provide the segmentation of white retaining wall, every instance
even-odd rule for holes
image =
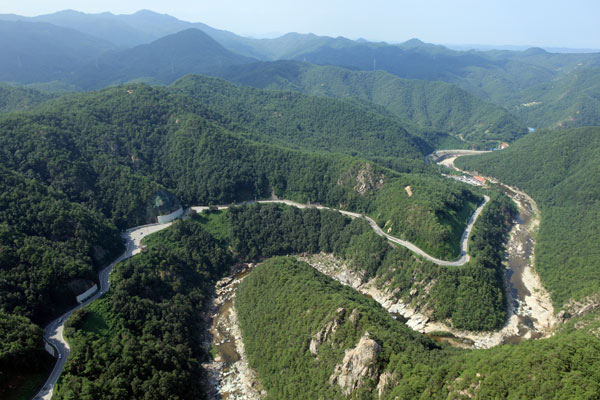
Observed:
[[[77,301],[80,303],[82,302],[95,293],[98,289],[98,288],[97,284],[94,284],[91,288],[82,293],[76,297]]]
[[[179,209],[171,213],[166,215],[162,215],[157,217],[158,221],[158,223],[163,224],[161,223],[166,223],[170,222],[179,217],[183,214],[183,209],[180,207]]]
[[[45,342],[45,349],[50,355],[54,357],[56,356],[55,352],[55,348],[49,344],[50,343]]]

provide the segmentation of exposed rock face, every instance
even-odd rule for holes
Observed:
[[[393,383],[393,376],[391,372],[385,372],[380,376],[377,388],[378,397],[381,398],[385,390],[385,387]]]
[[[353,309],[350,316],[349,317],[349,321],[355,325],[360,318],[360,314],[358,310],[359,309]]]
[[[379,189],[383,186],[385,177],[382,172],[379,177],[375,176],[371,163],[366,163],[364,167],[359,170],[356,177],[356,183],[354,189],[361,195],[373,190],[374,189]]]
[[[378,362],[378,357],[382,349],[380,345],[372,338],[369,332],[365,332],[354,349],[347,349],[342,363],[337,365],[329,380],[332,385],[338,384],[345,395],[349,396],[355,390],[362,386],[364,380],[369,379],[378,380],[380,372]]]
[[[323,343],[329,340],[335,333],[339,325],[343,323],[346,312],[345,308],[338,308],[336,311],[336,316],[330,321],[318,332],[314,336],[311,340],[309,347],[309,351],[315,356],[317,356],[319,346]]]
[[[574,300],[569,301],[566,305],[566,312],[559,313],[559,318],[565,321],[575,316],[580,316],[594,311],[600,307],[600,295],[592,295],[578,301]]]

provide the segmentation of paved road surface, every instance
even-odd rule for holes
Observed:
[[[274,203],[281,203],[301,208],[313,207],[319,209],[323,209],[334,210],[354,218],[364,217],[377,234],[385,237],[389,240],[397,244],[401,245],[418,254],[430,261],[436,264],[446,266],[460,266],[466,264],[470,258],[468,254],[468,239],[473,226],[476,220],[484,207],[490,199],[488,196],[484,196],[484,201],[478,207],[470,219],[464,232],[461,238],[460,247],[460,255],[458,259],[451,261],[447,261],[436,258],[430,255],[412,243],[392,236],[384,232],[377,224],[374,220],[367,216],[361,214],[332,208],[318,205],[310,205],[298,203],[287,200],[266,200],[252,201],[247,203],[259,203],[263,204]],[[201,205],[200,207],[191,207],[196,211],[201,212],[209,208]],[[230,206],[218,206],[218,209],[225,209]]]
[[[70,350],[69,346],[63,336],[64,322],[73,312],[85,306],[100,297],[109,290],[109,275],[115,264],[140,252],[140,242],[145,236],[168,227],[171,223],[153,224],[130,229],[121,235],[126,242],[126,251],[111,264],[99,272],[99,278],[100,286],[97,292],[82,303],[50,323],[46,326],[44,338],[49,344],[55,348],[58,357],[50,375],[41,389],[33,398],[38,399],[50,400],[52,396],[54,387],[63,369]]]
[[[59,377],[62,372],[70,351],[69,345],[63,337],[64,321],[75,311],[87,305],[101,296],[109,290],[109,275],[115,264],[136,254],[141,251],[140,244],[142,239],[148,235],[168,227],[173,223],[166,223],[162,224],[150,224],[129,229],[121,235],[126,243],[126,251],[113,262],[99,273],[100,286],[98,291],[85,301],[61,316],[46,326],[44,339],[56,349],[58,358],[52,372],[40,391],[35,395],[34,399],[50,400]],[[471,218],[462,236],[460,257],[453,261],[444,261],[431,256],[412,243],[394,237],[386,233],[369,217],[361,214],[318,205],[312,205],[302,204],[287,200],[265,200],[249,202],[262,204],[277,203],[303,208],[314,207],[318,209],[336,210],[345,215],[355,218],[364,217],[374,230],[378,234],[397,244],[401,245],[435,263],[439,265],[450,266],[460,266],[469,261],[468,248],[468,238],[474,223],[489,199],[486,195],[484,200],[479,206]],[[198,212],[208,210],[209,206],[198,206],[190,208]],[[218,206],[218,209],[226,209],[231,206]]]

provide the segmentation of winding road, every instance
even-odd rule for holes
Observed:
[[[33,398],[39,400],[50,400],[53,394],[54,388],[63,370],[71,348],[63,336],[64,323],[72,313],[97,299],[109,290],[109,274],[117,263],[139,253],[141,249],[141,242],[143,238],[150,234],[169,227],[173,222],[145,225],[129,229],[121,235],[126,244],[126,251],[112,263],[99,272],[99,290],[86,300],[47,325],[45,329],[44,339],[55,349],[57,358],[56,362],[48,378],[40,390]],[[441,260],[431,256],[412,243],[392,236],[384,232],[373,219],[365,215],[318,205],[310,205],[298,203],[288,200],[263,200],[247,202],[242,204],[258,203],[263,204],[275,203],[284,204],[300,208],[313,208],[337,211],[352,218],[365,218],[370,225],[378,235],[385,237],[390,241],[405,247],[436,264],[446,266],[461,266],[468,262],[470,258],[468,254],[468,238],[475,222],[486,204],[490,200],[488,196],[484,196],[484,200],[478,207],[469,221],[461,239],[460,254],[459,258],[453,261]],[[190,209],[199,212],[210,209],[208,206],[195,206],[186,211],[184,218],[188,215]],[[217,209],[226,209],[232,206],[218,206]]]
[[[48,378],[40,390],[33,398],[38,399],[50,400],[52,396],[54,388],[63,369],[70,351],[70,347],[63,335],[64,323],[71,314],[77,310],[86,306],[101,296],[109,290],[109,275],[113,268],[117,263],[130,257],[140,252],[140,245],[141,241],[145,236],[163,229],[171,225],[171,223],[155,224],[146,225],[130,229],[122,233],[122,237],[126,244],[126,251],[112,263],[99,272],[99,290],[90,297],[69,311],[50,323],[45,328],[44,339],[48,343],[55,349],[57,358],[56,362]]]

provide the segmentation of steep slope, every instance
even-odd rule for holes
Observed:
[[[67,80],[70,76],[71,72],[93,59],[112,47],[108,42],[81,33],[71,29],[62,28],[49,24],[12,21],[0,21],[0,58],[2,62],[0,66],[0,81],[25,83],[40,82],[55,80]]]
[[[596,53],[584,54],[552,54],[539,49],[532,49],[521,52],[495,51],[488,52],[470,51],[454,51],[441,46],[433,46],[412,41],[409,46],[368,43],[338,48],[325,46],[316,50],[297,55],[295,59],[323,65],[334,65],[365,70],[381,69],[403,78],[446,81],[457,84],[462,88],[486,100],[504,105],[516,92],[565,74],[580,66],[600,66],[600,55]]]
[[[580,321],[579,330],[570,327],[556,336],[545,340],[532,340],[516,345],[504,345],[488,350],[460,350],[435,342],[423,335],[416,334],[391,316],[378,304],[292,258],[273,258],[256,267],[240,285],[236,295],[236,306],[246,353],[250,366],[255,369],[268,396],[273,398],[384,399],[550,398],[596,398],[600,393],[600,386],[597,381],[598,358],[590,355],[600,351],[600,341],[594,333],[598,326],[597,318]]]
[[[44,21],[101,38],[104,44],[115,43],[122,47],[142,44],[192,28],[201,30],[233,53],[261,60],[275,60],[292,59],[324,65],[333,65],[366,71],[383,70],[402,78],[452,83],[482,99],[518,112],[540,127],[544,114],[560,114],[564,126],[576,126],[588,123],[593,117],[593,111],[582,110],[591,117],[579,118],[573,114],[585,107],[587,101],[568,96],[560,103],[554,103],[547,111],[523,110],[517,106],[531,102],[518,96],[521,91],[532,89],[524,96],[536,98],[548,91],[547,86],[579,68],[600,67],[600,54],[557,54],[534,48],[523,51],[457,51],[413,39],[398,45],[360,41],[307,34],[290,33],[274,39],[253,39],[244,37],[200,23],[185,22],[170,16],[143,10],[131,15],[88,14],[69,10],[33,18],[2,14],[0,19],[14,24],[35,21]],[[229,64],[246,64],[241,59],[234,60],[220,52],[213,66],[204,59],[171,54],[170,58],[160,54],[149,54],[152,48],[113,54],[95,63],[89,64],[85,71],[77,70],[77,81],[85,88],[98,88],[106,85],[134,79],[163,83],[169,83],[187,73],[214,73]],[[14,60],[10,72],[3,80],[22,82],[46,81],[54,79],[67,80],[79,64],[73,64],[70,53],[63,57],[58,57],[49,64],[52,68],[41,71],[39,67],[25,67],[12,53],[8,59]],[[512,122],[503,119],[496,113],[500,125],[504,127]],[[169,55],[169,49],[159,46],[158,51]],[[55,44],[51,43],[43,49],[51,49]],[[158,64],[152,67],[141,63]],[[101,80],[94,83],[95,76]],[[192,46],[189,50],[199,51]],[[574,91],[578,84],[573,82]]]
[[[505,151],[478,156],[458,158],[457,165],[492,176],[523,189],[539,203],[542,217],[536,250],[536,266],[557,307],[562,307],[572,298],[580,299],[600,292],[600,230],[600,179],[600,127],[547,131],[537,131],[525,137]]]
[[[233,53],[227,50],[203,32],[196,29],[189,29],[175,34],[164,37],[146,45],[142,45],[126,50],[106,54],[76,73],[71,82],[80,87],[88,89],[93,88],[100,88],[113,84],[142,79],[168,84],[187,74],[194,73],[204,73],[232,65],[248,63],[254,60]]]
[[[318,142],[329,138],[336,151],[377,154],[388,142],[387,135],[400,137],[389,142],[389,154],[404,155],[425,171],[423,155],[394,119],[338,100],[323,98],[312,102],[308,95],[277,93],[272,98],[256,89],[256,102],[266,108],[266,114],[257,113],[258,108],[239,109],[239,98],[219,97],[221,104],[211,109],[204,103],[211,99],[199,99],[181,92],[183,88],[150,87],[146,85],[125,85],[101,91],[69,95],[46,102],[31,112],[0,115],[0,171],[2,223],[0,227],[0,260],[3,267],[0,282],[1,311],[11,315],[26,315],[32,322],[41,323],[56,315],[57,310],[74,303],[74,294],[95,278],[94,272],[122,249],[118,230],[150,222],[153,214],[148,205],[157,193],[170,192],[185,206],[195,204],[221,204],[276,195],[302,202],[320,203],[358,211],[400,221],[410,216],[411,224],[397,224],[391,232],[417,243],[429,252],[443,257],[453,254],[452,233],[466,224],[465,213],[480,198],[463,186],[435,175],[403,175],[363,159],[328,152],[317,148]],[[190,86],[192,93],[217,92],[231,84],[206,78]],[[351,118],[361,120],[360,128],[350,132],[349,143],[332,140]],[[297,132],[298,124],[309,128],[304,137],[285,140],[285,133]],[[278,145],[268,144],[274,129],[281,129]],[[415,195],[408,199],[404,189],[407,184],[412,185]],[[247,128],[238,122],[243,115],[250,121]],[[39,340],[39,331],[31,331],[30,340]],[[339,112],[340,121],[328,121]],[[23,324],[15,320],[13,328]],[[370,143],[371,148],[363,149],[365,143]]]
[[[600,125],[600,68],[581,68],[575,70],[565,77],[549,82],[534,86],[518,94],[518,103],[512,109],[518,115],[527,122],[528,126],[539,128],[573,127],[584,126],[595,126]]]
[[[248,137],[263,142],[276,143],[289,147],[321,152],[338,152],[376,159],[383,157],[418,158],[429,151],[430,147],[417,137],[412,136],[394,115],[368,104],[309,96],[295,92],[261,90],[247,87],[238,86],[222,80],[200,76],[188,76],[176,82],[173,88],[192,97],[217,113],[227,115],[236,130],[248,132]]]
[[[234,82],[250,86],[273,89],[297,90],[313,95],[340,98],[357,98],[381,105],[399,117],[425,128],[448,132],[469,142],[484,143],[488,141],[511,141],[526,133],[524,125],[502,108],[482,101],[465,91],[453,85],[437,82],[401,79],[384,71],[354,71],[332,66],[318,66],[290,61],[251,64],[240,67],[233,67],[217,72],[219,76]]]

